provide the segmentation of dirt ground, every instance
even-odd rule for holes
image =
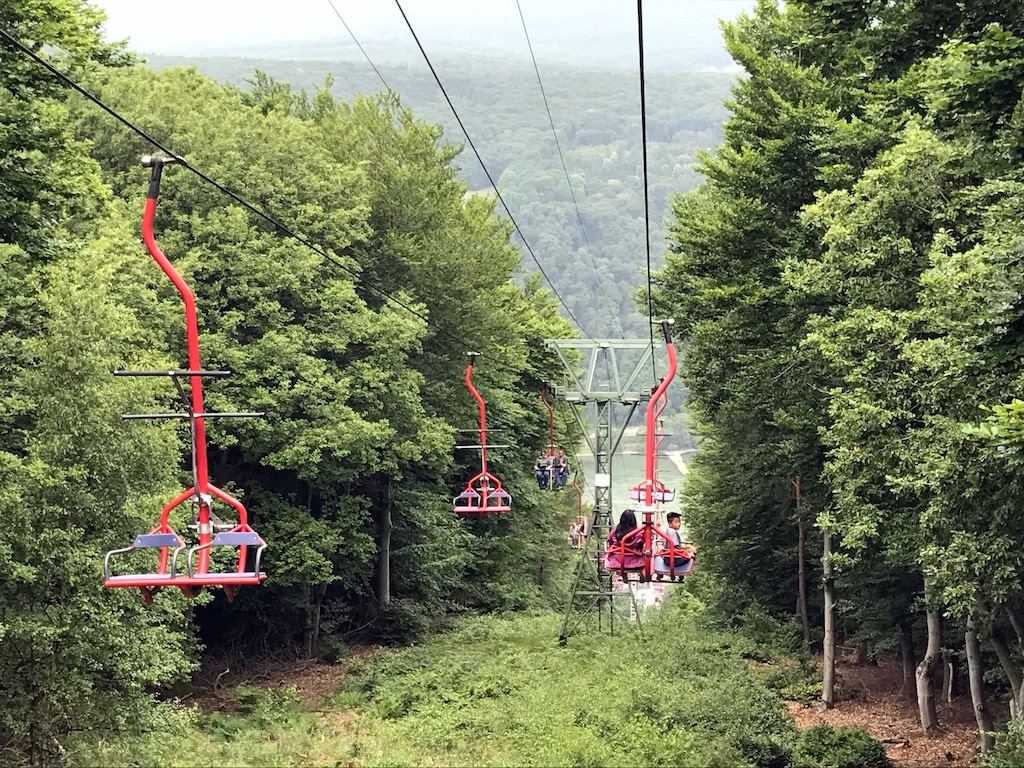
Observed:
[[[333,664],[315,660],[284,662],[274,660],[248,661],[237,659],[207,660],[199,673],[194,676],[192,683],[192,693],[185,699],[198,705],[204,712],[223,711],[231,709],[233,701],[224,695],[225,690],[243,683],[269,689],[294,686],[300,700],[312,709],[340,690],[348,668],[344,663]],[[353,655],[365,658],[382,650],[375,646],[353,648]]]
[[[937,709],[941,731],[933,737],[927,737],[921,732],[916,702],[910,702],[900,696],[902,673],[898,663],[881,662],[877,665],[868,663],[859,665],[837,664],[837,678],[840,684],[859,692],[856,698],[837,702],[834,708],[820,713],[797,702],[789,702],[786,708],[801,731],[823,721],[836,726],[861,725],[872,735],[886,743],[887,755],[900,768],[934,768],[938,766],[967,766],[973,764],[976,754],[977,728],[969,696],[965,694],[955,696],[950,704],[938,702]]]

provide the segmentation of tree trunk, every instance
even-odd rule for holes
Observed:
[[[823,670],[822,695],[821,700],[826,708],[832,708],[834,704],[835,672],[835,652],[836,648],[834,618],[835,599],[831,560],[831,535],[828,531],[824,535],[822,563],[823,567],[822,579],[824,595],[824,635],[822,664]]]
[[[901,689],[901,695],[909,701],[914,701],[916,697],[915,674],[916,661],[915,657],[912,630],[908,624],[901,624],[900,629],[899,644],[901,655],[903,678]]]
[[[379,552],[377,582],[377,595],[378,609],[381,613],[387,610],[391,602],[390,587],[390,551],[392,527],[392,485],[390,477],[387,482],[386,492],[383,502],[378,524],[379,542]]]
[[[315,654],[319,646],[319,635],[322,611],[322,604],[328,587],[328,583],[321,583],[317,587],[312,614],[312,624],[308,639],[306,652],[307,658],[312,658]]]
[[[944,650],[942,653],[942,664],[943,672],[941,688],[941,699],[946,704],[951,704],[952,702],[955,673],[954,658],[952,654]]]
[[[980,741],[979,745],[981,754],[986,754],[991,751],[994,746],[993,724],[991,714],[986,704],[984,691],[980,644],[975,629],[974,613],[968,619],[965,635],[965,647],[968,664],[971,698],[979,731]]]
[[[1015,612],[1012,608],[1007,607],[1006,612],[1017,637],[1018,643],[1019,645],[1024,646],[1024,626],[1022,626],[1020,621]]]
[[[801,516],[802,501],[800,483],[800,479],[798,475],[795,480],[796,494],[796,512],[798,523],[798,588],[797,611],[801,621],[803,632],[805,651],[809,654],[811,650],[811,639],[807,606],[805,547],[805,530]]]
[[[941,648],[941,618],[939,612],[933,606],[933,589],[929,577],[924,578],[924,589],[928,636],[926,652],[916,671],[917,697],[922,729],[927,734],[932,734],[937,730],[938,724],[934,693],[934,675],[939,663]]]
[[[1022,685],[1022,676],[1020,668],[1014,663],[1011,653],[1001,632],[997,627],[993,627],[989,640],[1010,683],[1013,693],[1013,703],[1011,710],[1015,718],[1017,714],[1017,705],[1020,700]]]
[[[862,665],[867,663],[869,656],[869,650],[867,642],[862,641],[857,643],[855,647],[851,662],[856,665]]]
[[[306,658],[312,658],[313,636],[313,603],[311,585],[307,583],[303,585],[304,600],[306,611],[303,641],[303,652]]]

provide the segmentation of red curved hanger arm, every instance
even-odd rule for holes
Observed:
[[[676,354],[670,331],[670,321],[666,320],[662,322],[662,327],[665,338],[669,362],[669,370],[649,400],[646,413],[646,446],[645,487],[644,498],[646,507],[652,506],[653,502],[654,469],[655,461],[655,408],[658,401],[662,398],[675,375],[677,368]]]
[[[480,439],[482,462],[482,472],[487,474],[486,423],[486,414],[484,401],[472,382],[472,370],[477,353],[469,353],[469,363],[467,367],[465,378],[466,384],[479,406],[480,426]]]

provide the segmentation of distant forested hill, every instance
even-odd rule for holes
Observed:
[[[644,205],[638,75],[635,70],[611,71],[540,63],[543,83],[583,223],[581,230],[533,67],[527,60],[464,55],[432,59],[460,116],[530,246],[570,308],[589,333],[596,336],[647,336],[646,317],[634,308],[631,295],[645,280]],[[656,268],[665,250],[665,220],[671,195],[693,189],[699,181],[694,166],[698,150],[719,144],[732,75],[719,72],[648,73],[646,86],[652,256]],[[382,90],[384,85],[365,62],[229,57],[149,56],[153,68],[188,64],[217,79],[246,87],[257,69],[296,89],[312,90],[333,76],[332,93],[341,98]],[[423,61],[375,61],[384,79],[420,117],[443,124],[453,144],[465,138]],[[462,174],[473,190],[490,191],[490,184],[468,146],[461,158]],[[523,265],[532,270],[532,259],[526,254]]]

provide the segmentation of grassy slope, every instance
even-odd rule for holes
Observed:
[[[556,647],[559,616],[467,619],[456,630],[420,646],[351,663],[352,673],[341,690],[314,710],[299,704],[292,690],[264,691],[245,685],[233,691],[239,708],[232,714],[199,715],[196,709],[178,709],[176,733],[142,737],[115,745],[91,745],[73,759],[79,764],[199,766],[404,765],[566,765],[783,766],[797,763],[801,749],[794,726],[784,714],[780,696],[743,657],[753,643],[698,628],[691,598],[681,593],[675,604],[647,621],[644,640],[635,635],[574,637],[567,648]]]

